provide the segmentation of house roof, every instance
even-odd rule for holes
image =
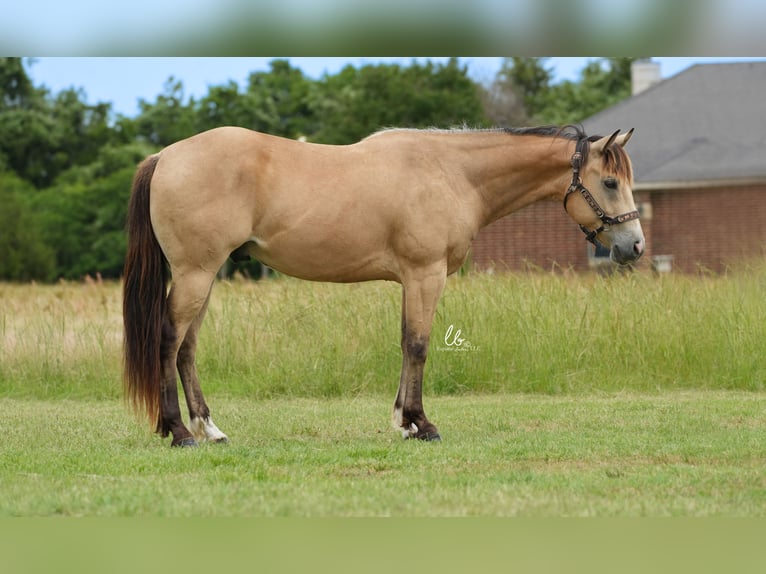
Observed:
[[[725,180],[730,181],[766,181],[766,62],[703,64],[696,65],[583,121],[586,133],[606,135],[619,128],[626,130],[634,126],[636,130],[627,148],[633,163],[636,188],[650,188],[665,184],[674,185]]]

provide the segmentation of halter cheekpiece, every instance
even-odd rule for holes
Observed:
[[[595,245],[597,245],[596,236],[607,229],[612,225],[620,224],[639,218],[639,212],[636,210],[613,217],[607,215],[586,187],[584,186],[580,177],[580,170],[582,166],[583,156],[583,149],[588,143],[587,138],[582,138],[577,141],[575,151],[570,161],[572,168],[573,174],[571,183],[567,190],[563,200],[563,205],[566,212],[567,210],[567,203],[571,194],[579,192],[591,208],[596,214],[602,224],[600,227],[589,231],[585,226],[577,224],[585,235],[585,239]]]

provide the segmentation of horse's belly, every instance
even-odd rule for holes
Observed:
[[[363,241],[343,241],[337,238],[311,241],[299,238],[273,238],[268,241],[254,236],[248,245],[248,251],[251,256],[279,272],[302,279],[317,281],[342,282],[352,282],[374,280],[396,280],[397,274],[387,249],[381,244],[376,245]]]

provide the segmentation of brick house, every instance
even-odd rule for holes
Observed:
[[[587,134],[607,134],[619,129],[637,128],[627,148],[633,161],[635,181],[634,191],[646,237],[646,254],[637,267],[693,272],[703,269],[719,272],[734,262],[766,256],[766,95],[766,63],[698,64],[665,81],[659,81],[659,68],[652,61],[640,61],[633,65],[634,95],[620,103],[582,122]],[[544,202],[527,207],[496,222],[481,231],[472,248],[472,266],[477,269],[518,270],[532,266],[548,270],[557,267],[586,270],[606,261],[585,242],[577,226],[567,217],[560,204]]]

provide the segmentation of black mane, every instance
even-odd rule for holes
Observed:
[[[548,137],[562,137],[574,141],[578,141],[582,139],[587,139],[593,142],[601,136],[596,136],[588,137],[581,126],[577,126],[572,124],[562,126],[552,125],[519,128],[509,127],[500,129],[504,132],[513,135],[530,135]]]
[[[517,128],[500,128],[504,133],[523,136],[528,135],[548,137],[561,137],[575,142],[586,141],[586,145],[582,147],[583,165],[587,162],[591,143],[601,139],[602,135],[587,135],[581,126],[569,124],[562,126],[548,125],[544,126]],[[618,145],[611,145],[603,157],[605,167],[614,173],[625,178],[632,179],[632,170],[630,162],[622,147]]]

